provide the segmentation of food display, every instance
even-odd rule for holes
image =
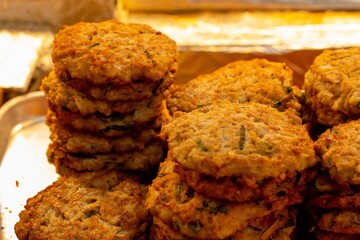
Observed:
[[[293,71],[286,63],[262,58],[243,59],[234,61],[206,74],[201,74],[185,83],[177,84],[179,50],[176,42],[167,35],[147,25],[108,20],[100,22],[81,22],[63,27],[55,34],[51,53],[53,68],[42,81],[41,88],[47,103],[45,123],[49,131],[46,158],[60,176],[57,180],[27,200],[14,227],[18,239],[143,239],[158,240],[233,239],[239,240],[356,239],[360,238],[359,223],[359,134],[360,52],[358,47],[330,49],[321,52],[309,68],[303,80],[303,86],[294,83]]]
[[[49,161],[54,163],[59,170],[69,168],[76,171],[110,169],[137,170],[146,170],[156,165],[162,160],[166,150],[163,142],[157,136],[162,121],[166,120],[165,98],[169,95],[168,88],[175,80],[177,68],[176,59],[178,55],[175,42],[163,34],[146,25],[136,24],[124,24],[114,20],[110,20],[99,23],[79,23],[64,28],[55,35],[52,56],[54,64],[54,70],[42,81],[42,87],[48,100],[49,110],[46,123],[50,126],[52,143],[48,150]],[[162,49],[157,49],[158,45],[162,45]]]

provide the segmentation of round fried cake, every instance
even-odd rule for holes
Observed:
[[[153,142],[145,146],[143,150],[120,152],[115,152],[100,154],[69,153],[63,150],[55,143],[50,144],[47,150],[47,155],[48,161],[56,166],[62,164],[77,171],[94,171],[104,169],[108,169],[141,171],[147,170],[163,161],[166,154],[166,149],[162,141],[153,141]]]
[[[316,172],[316,168],[306,169],[301,172],[297,172],[287,173],[286,178],[269,178],[256,182],[256,186],[250,185],[240,177],[226,177],[216,178],[196,172],[192,170],[184,168],[183,166],[179,166],[178,170],[181,178],[188,185],[196,191],[206,196],[213,198],[240,202],[253,201],[257,200],[258,201],[273,202],[278,201],[287,202],[288,206],[300,203],[304,198],[304,191],[310,181],[314,179]]]
[[[91,114],[83,116],[78,113],[74,113],[67,110],[61,107],[49,103],[49,111],[53,113],[56,119],[64,124],[70,125],[73,128],[79,131],[86,131],[108,136],[119,136],[132,131],[139,129],[145,128],[145,126],[155,126],[160,127],[162,122],[167,118],[166,110],[163,105],[160,110],[156,110],[148,108],[132,114],[126,114],[114,113],[108,116],[98,113]]]
[[[275,211],[283,210],[285,208],[284,204],[272,205],[256,202],[238,203],[218,200],[206,197],[196,192],[182,181],[175,170],[178,163],[167,159],[160,164],[160,168],[157,176],[153,181],[149,189],[145,204],[150,210],[153,216],[158,218],[167,225],[181,234],[191,238],[210,239],[223,239],[232,236],[238,231],[245,229],[250,221],[259,218],[265,217]]]
[[[320,215],[320,216],[316,223],[317,227],[323,230],[336,233],[351,234],[360,234],[360,209],[356,209],[342,210],[334,209],[336,210],[331,210]]]
[[[57,144],[62,149],[67,152],[72,153],[82,153],[89,154],[122,152],[136,150],[143,150],[147,144],[148,144],[152,141],[156,141],[158,132],[154,129],[151,128],[147,129],[144,128],[142,131],[134,131],[128,134],[123,136],[110,138],[104,137],[98,134],[75,131],[75,130],[67,125],[62,124],[57,121],[49,126],[50,130],[50,137],[51,141]]]
[[[53,70],[49,75],[42,80],[41,88],[45,93],[48,100],[53,105],[64,108],[72,112],[84,115],[96,113],[100,113],[108,116],[113,113],[134,114],[142,115],[151,109],[157,111],[162,108],[163,101],[168,95],[168,91],[162,94],[146,99],[138,101],[120,102],[109,102],[90,98],[86,95],[70,87],[66,84],[58,79]]]
[[[254,59],[252,60],[242,60],[231,63],[209,74],[199,76],[182,85],[174,85],[171,96],[166,103],[172,116],[177,111],[189,112],[199,107],[210,104],[215,100],[219,99],[235,103],[256,102],[268,105],[282,111],[285,109],[293,109],[294,112],[299,113],[301,109],[301,105],[298,98],[302,95],[298,87],[293,85],[292,70],[283,63],[275,62],[271,62],[265,59]]]
[[[316,230],[315,233],[318,240],[356,240],[360,239],[360,234],[347,234],[337,233],[321,230]]]
[[[287,209],[283,211],[284,212],[271,214],[262,218],[256,219],[248,223],[248,225],[244,230],[238,231],[232,236],[225,239],[238,240],[250,240],[259,239],[263,240],[272,239],[272,240],[279,239],[278,236],[285,234],[286,230],[295,227],[295,218],[292,216],[290,217]],[[197,240],[194,238],[188,237],[173,229],[169,226],[162,222],[160,218],[156,217],[153,217],[153,222],[150,231],[150,240]],[[291,233],[286,234],[289,236]]]
[[[329,129],[324,132],[315,143],[315,150],[321,158],[321,164],[324,169],[328,171],[332,179],[342,184],[360,184],[360,119],[358,120],[354,120],[347,123],[340,124]]]
[[[346,121],[360,118],[360,48],[355,47],[353,48],[326,50],[318,56],[317,56],[305,75],[303,88],[305,92],[306,99],[305,103],[309,108],[310,116],[310,120],[329,126],[333,126]]]
[[[63,74],[59,77],[67,85],[77,90],[94,99],[99,100],[114,102],[121,102],[138,101],[148,99],[166,92],[174,82],[176,77],[177,67],[178,69],[177,63],[174,63],[173,65],[162,79],[158,82],[151,83],[141,80],[136,81],[125,85],[115,85],[111,83],[98,85],[92,85],[90,81],[68,78],[67,74]]]
[[[99,22],[80,22],[70,26],[65,26],[54,36],[54,40],[52,52],[52,58],[55,70],[59,77],[64,74],[68,74],[68,78],[73,78],[79,80],[85,80],[94,84],[106,84],[111,83],[115,85],[124,85],[139,80],[158,83],[167,73],[172,67],[178,55],[176,43],[166,35],[154,29],[147,25],[131,23],[127,24],[114,20]]]
[[[149,212],[143,204],[144,197],[146,193],[146,187],[124,174],[118,172],[108,171],[99,171],[95,172],[84,173],[66,177],[61,177],[52,184],[32,197],[28,199],[24,210],[19,214],[20,220],[16,223],[15,228],[16,235],[20,240],[35,239],[81,239],[85,240],[92,239],[138,239],[137,237],[143,235],[148,223]]]
[[[317,160],[313,148],[314,144],[305,127],[301,123],[301,119],[289,111],[280,112],[274,108],[261,104],[256,103],[238,104],[226,102],[219,102],[192,111],[188,113],[180,112],[175,113],[171,121],[163,126],[160,135],[163,139],[168,141],[169,153],[175,160],[185,167],[194,171],[217,178],[226,176],[241,177],[253,182],[254,186],[258,180],[275,177],[285,178],[287,172],[301,171],[316,164]]]

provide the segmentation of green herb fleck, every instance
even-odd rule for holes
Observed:
[[[356,106],[358,106],[356,107],[360,109],[360,102],[358,102]]]
[[[203,108],[205,105],[197,105],[197,107],[195,108],[199,109]]]
[[[92,210],[84,213],[86,219],[87,218],[91,218],[89,217],[93,216],[97,214],[97,211],[96,210]]]
[[[203,227],[204,226],[199,220],[195,220],[188,223],[189,228],[195,232],[196,232],[200,231]]]
[[[152,94],[154,94],[155,95],[162,84],[163,84],[164,80],[163,78],[161,79],[160,80],[153,90],[152,89]]]
[[[254,231],[258,231],[261,232],[262,230],[254,226],[249,225],[248,228]]]
[[[281,106],[282,102],[280,101],[278,101],[274,103],[274,107],[276,108]]]
[[[198,140],[196,141],[198,142],[196,142],[200,149],[205,152],[208,152],[209,150],[203,143],[200,139]]]
[[[97,42],[98,43],[95,43],[89,46],[89,48],[92,48],[101,44]]]
[[[287,87],[286,91],[287,89],[287,93],[291,93],[293,91],[292,87]]]
[[[240,137],[239,146],[240,150],[243,150],[244,149],[245,141],[246,141],[245,128],[244,126],[241,126],[240,131]]]
[[[203,206],[199,208],[196,209],[199,211],[206,211],[211,215],[215,215],[219,213],[225,214],[225,216],[228,212],[228,209],[226,207],[226,203],[222,203],[216,206],[211,206],[207,201],[203,201]]]

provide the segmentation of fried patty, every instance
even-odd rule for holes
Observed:
[[[305,75],[303,88],[305,92],[306,104],[310,109],[310,120],[329,126],[333,126],[350,120],[360,118],[360,48],[356,47],[352,48],[325,50],[317,56]]]
[[[48,76],[43,79],[41,88],[45,93],[47,98],[53,105],[64,108],[72,112],[84,115],[96,113],[100,113],[108,116],[114,113],[131,114],[143,115],[151,109],[157,111],[161,108],[163,101],[168,95],[167,91],[160,95],[154,96],[148,99],[131,101],[129,102],[110,102],[99,100],[95,100],[80,92],[70,87],[64,82],[58,79],[53,70]]]
[[[56,73],[60,76],[67,73],[68,77],[80,80],[85,80],[94,84],[106,84],[111,83],[115,85],[124,85],[139,80],[158,83],[165,76],[176,60],[178,53],[175,41],[164,34],[155,30],[148,25],[131,23],[127,24],[114,20],[99,22],[81,22],[68,26],[64,26],[54,37],[52,52],[52,58]]]
[[[360,234],[360,209],[339,210],[338,209],[334,210],[331,210],[320,215],[319,219],[318,219],[316,224],[320,229],[336,233],[351,234]]]
[[[138,101],[148,99],[166,92],[174,82],[176,77],[176,72],[178,67],[176,61],[163,78],[159,82],[151,83],[144,81],[140,80],[124,85],[115,85],[111,83],[99,85],[92,85],[90,81],[67,78],[66,74],[59,78],[63,81],[69,86],[85,94],[85,95],[97,100],[108,101],[112,102],[117,101],[121,102]]]
[[[90,154],[122,152],[135,150],[143,150],[150,141],[154,141],[157,137],[158,132],[153,129],[144,129],[138,132],[136,131],[124,136],[112,138],[107,138],[100,135],[83,132],[76,131],[72,128],[66,125],[56,122],[50,126],[50,137],[51,141],[57,144],[60,148],[66,152],[73,153],[81,153]]]
[[[315,232],[318,240],[356,240],[360,239],[360,234],[345,234],[329,232],[329,231],[318,230]]]
[[[152,126],[152,125],[160,127],[163,120],[166,116],[166,110],[163,108],[157,112],[152,109],[143,110],[141,115],[136,113],[129,115],[117,113],[111,114],[110,116],[106,116],[98,113],[82,116],[80,114],[71,112],[66,110],[61,107],[55,106],[49,103],[49,110],[55,114],[57,120],[65,124],[69,125],[73,128],[79,131],[87,131],[107,136],[120,136],[133,131],[140,128],[141,129],[148,125]]]
[[[359,153],[360,145],[360,119],[341,124],[340,124],[329,129],[324,132],[315,143],[315,150],[321,158],[321,164],[324,169],[328,171],[332,179],[343,184],[360,184],[360,151]]]
[[[238,203],[218,200],[206,197],[196,192],[182,181],[176,171],[177,163],[167,159],[160,164],[160,168],[157,176],[153,181],[149,189],[145,204],[150,210],[153,216],[158,218],[167,225],[181,234],[191,238],[216,239],[223,239],[232,236],[235,232],[246,228],[249,221],[266,216],[274,212],[285,208],[284,204],[272,205],[256,202]]]
[[[92,154],[74,153],[64,152],[57,144],[51,143],[47,150],[47,155],[48,161],[56,166],[62,164],[77,171],[94,171],[103,169],[132,170],[140,171],[141,170],[147,170],[154,166],[158,165],[163,160],[166,153],[166,149],[162,141],[156,141],[146,146],[143,150],[135,151],[130,151],[118,153]]]
[[[280,213],[270,214],[269,216],[251,221],[245,229],[238,231],[232,236],[225,239],[238,240],[252,240],[256,239],[261,240],[274,239],[278,239],[280,240],[279,235],[284,233],[286,228],[295,227],[295,219],[289,217],[287,210]],[[191,238],[183,235],[161,221],[161,219],[157,217],[153,217],[153,223],[151,227],[150,240],[194,240],[197,238]]]
[[[97,172],[84,173],[66,177],[62,177],[46,188],[27,200],[24,210],[19,214],[20,220],[16,223],[15,228],[16,235],[20,240],[35,239],[129,239],[135,239],[144,233],[148,223],[149,213],[143,204],[144,197],[146,194],[147,188],[128,176],[119,172],[109,171],[95,171]]]
[[[257,201],[273,202],[278,201],[287,202],[287,205],[293,205],[302,202],[304,198],[304,191],[311,180],[313,180],[316,174],[316,169],[306,169],[301,172],[288,173],[285,179],[279,178],[273,178],[265,179],[262,181],[257,181],[255,186],[251,183],[249,184],[240,177],[226,177],[216,178],[195,172],[180,166],[179,169],[179,175],[184,182],[196,191],[206,196],[213,198],[241,202],[252,201],[259,200]]]
[[[278,177],[285,178],[287,172],[301,171],[316,164],[317,160],[313,148],[314,144],[307,131],[305,126],[301,125],[301,119],[290,112],[281,112],[268,106],[256,103],[238,104],[226,102],[218,102],[192,111],[188,113],[180,112],[175,113],[171,121],[162,127],[160,136],[168,142],[169,152],[175,160],[185,167],[194,171],[217,178],[226,176],[235,177],[240,176],[255,182],[265,178]]]
[[[256,102],[268,105],[282,111],[285,109],[291,109],[298,114],[301,109],[301,105],[298,101],[302,94],[297,86],[293,85],[292,70],[283,63],[275,62],[271,62],[265,59],[253,59],[251,60],[242,60],[231,63],[209,74],[199,76],[182,85],[175,85],[167,104],[172,116],[176,111],[189,112],[202,106],[210,104],[215,100],[219,99],[231,102],[237,103]]]

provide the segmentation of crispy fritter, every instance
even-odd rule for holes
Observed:
[[[16,235],[20,240],[37,239],[127,239],[135,239],[145,231],[148,221],[149,213],[143,204],[144,197],[146,194],[146,187],[124,174],[112,171],[99,171],[95,172],[78,174],[68,177],[61,177],[52,184],[34,196],[28,199],[24,210],[19,214],[20,220],[16,223],[15,228]]]
[[[329,129],[324,132],[315,143],[315,150],[321,158],[321,164],[324,169],[328,171],[332,179],[343,184],[360,184],[360,151],[359,153],[360,145],[360,119],[341,124],[340,124]]]
[[[244,230],[238,231],[232,236],[225,239],[238,240],[252,240],[256,239],[261,240],[275,240],[286,239],[284,238],[279,238],[280,234],[285,234],[285,229],[295,227],[295,219],[290,217],[286,210],[282,211],[284,212],[279,213],[271,214],[263,218],[252,220]],[[196,238],[187,237],[176,231],[169,226],[162,222],[160,218],[154,216],[153,220],[153,224],[151,227],[150,240],[195,240]]]
[[[150,109],[157,111],[162,108],[163,101],[168,95],[168,91],[162,94],[141,101],[119,102],[108,102],[99,100],[95,100],[90,98],[84,94],[68,86],[57,78],[53,71],[49,75],[43,79],[41,88],[45,93],[47,98],[53,105],[67,109],[69,111],[83,115],[98,113],[108,116],[114,113],[145,115]]]
[[[195,172],[180,166],[179,169],[179,174],[182,180],[197,192],[209,197],[231,201],[243,202],[247,201],[262,200],[266,202],[273,202],[278,201],[287,202],[287,205],[293,205],[302,202],[304,198],[304,191],[310,181],[314,179],[316,172],[316,168],[306,169],[300,172],[287,173],[286,178],[270,178],[259,181],[256,182],[256,186],[249,185],[240,177],[226,177],[216,178]]]
[[[218,200],[206,197],[196,192],[182,181],[176,171],[177,163],[167,159],[160,164],[160,168],[157,176],[153,181],[149,189],[145,204],[150,210],[153,216],[158,218],[173,229],[186,236],[192,238],[215,239],[223,239],[234,235],[236,231],[244,230],[252,219],[265,217],[271,213],[285,208],[284,204],[274,205],[265,204],[262,202],[256,202],[238,203]]]
[[[336,208],[340,209],[344,209],[359,208],[360,210],[360,192],[356,192],[351,195],[340,196],[339,194],[322,194],[316,198],[311,200],[311,205],[319,207],[319,208],[332,209]]]
[[[324,50],[320,55],[316,57],[309,70],[305,75],[303,89],[305,90],[306,104],[310,109],[310,120],[329,126],[333,126],[346,121],[360,118],[360,48],[355,47],[353,48],[328,50]]]
[[[215,100],[220,99],[231,102],[237,103],[256,102],[268,105],[282,111],[285,109],[291,109],[298,114],[302,108],[298,98],[302,95],[298,87],[293,85],[292,70],[283,63],[275,62],[271,62],[265,59],[254,59],[252,60],[242,60],[231,63],[209,74],[199,76],[182,85],[175,85],[171,95],[167,103],[171,116],[177,111],[189,112],[202,106],[210,104]]]
[[[316,236],[318,240],[359,240],[360,238],[360,234],[347,234],[335,233],[327,231],[320,230],[316,230]]]
[[[175,63],[162,79],[158,82],[154,83],[150,83],[145,81],[140,80],[124,85],[117,86],[111,83],[99,85],[93,85],[89,82],[85,80],[68,79],[66,75],[62,77],[62,80],[66,82],[67,85],[83,93],[88,96],[98,100],[108,101],[112,102],[117,101],[123,102],[134,101],[138,101],[151,98],[166,92],[175,81],[177,68],[177,63]]]
[[[254,182],[267,178],[276,177],[285,178],[287,172],[301,171],[315,165],[317,161],[313,147],[314,144],[305,127],[301,123],[301,119],[290,112],[281,112],[268,106],[256,103],[238,104],[226,102],[218,102],[192,111],[188,113],[180,112],[175,113],[171,121],[163,126],[160,135],[163,139],[168,141],[169,151],[173,158],[185,167],[200,173],[218,178],[226,176],[240,176]]]
[[[124,85],[139,80],[150,82],[160,82],[175,62],[178,55],[176,43],[166,35],[144,24],[128,24],[113,20],[99,22],[80,22],[70,26],[65,26],[55,35],[52,53],[52,58],[55,70],[57,74],[68,74],[68,78],[90,81],[93,84],[106,84],[111,83],[115,85]]]
[[[360,209],[339,210],[337,209],[335,210],[331,210],[327,212],[321,214],[316,224],[320,229],[336,233],[351,234],[360,234]]]
[[[134,131],[127,135],[119,137],[112,138],[108,138],[95,134],[83,132],[76,131],[72,128],[66,125],[57,122],[50,125],[50,137],[51,141],[57,144],[60,148],[66,152],[73,153],[82,153],[89,154],[122,152],[135,150],[143,150],[147,144],[156,139],[158,132],[153,129],[144,129],[138,132]]]
[[[147,170],[154,166],[158,165],[163,160],[166,153],[166,149],[163,142],[159,141],[155,141],[148,145],[147,144],[143,150],[117,153],[93,154],[71,153],[63,151],[60,147],[55,144],[50,144],[47,150],[47,155],[48,161],[56,166],[62,164],[78,171],[92,171],[104,169],[131,170]]]
[[[157,110],[149,109],[145,110],[141,110],[141,114],[136,113],[129,115],[120,114],[115,113],[108,116],[96,113],[84,116],[77,113],[73,113],[62,108],[49,103],[49,110],[55,114],[57,120],[65,124],[69,125],[76,130],[81,131],[87,131],[102,135],[109,136],[120,136],[133,131],[136,130],[145,128],[145,126],[152,125],[159,127],[161,126],[162,121],[165,121],[164,118],[167,118],[165,109]]]

